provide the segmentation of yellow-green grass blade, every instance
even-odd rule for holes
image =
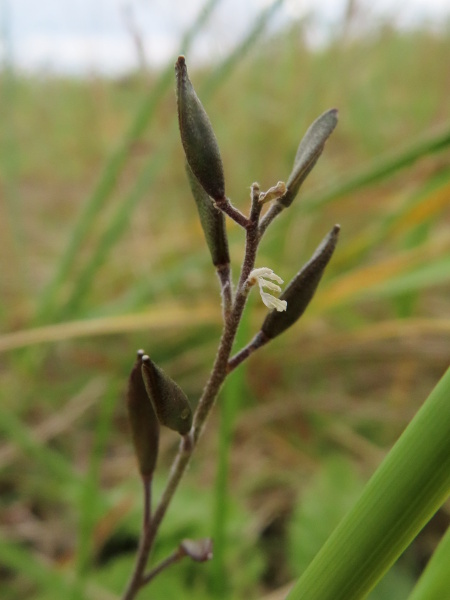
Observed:
[[[341,522],[288,595],[288,600],[355,600],[364,598],[448,497],[450,489],[450,370],[449,368],[366,486],[360,498],[354,507]]]
[[[416,248],[387,257],[373,264],[364,265],[335,277],[325,289],[325,285],[315,300],[312,310],[316,311],[324,308],[378,295],[382,297],[394,296],[405,291],[425,289],[432,286],[446,283],[450,277],[450,256],[449,252],[450,240],[438,238]]]
[[[129,156],[132,145],[148,126],[151,120],[156,114],[156,109],[172,84],[173,76],[173,67],[171,63],[161,74],[151,93],[144,98],[133,119],[128,129],[107,162],[98,182],[84,207],[73,229],[68,243],[62,254],[52,279],[45,289],[39,300],[37,311],[37,321],[47,320],[52,314],[61,285],[67,278],[69,272],[95,219],[98,215],[115,186],[119,176]],[[180,45],[180,52],[187,51],[212,11],[217,4],[219,0],[207,0],[197,18],[184,37]]]
[[[55,564],[41,558],[36,554],[12,541],[0,539],[0,562],[2,566],[15,572],[25,580],[28,586],[31,581],[38,590],[42,590],[45,598],[71,598],[75,600],[118,600],[117,596],[97,584],[88,584],[83,596],[74,593],[73,576],[71,572],[61,569],[61,565]],[[6,593],[4,587],[2,593]]]
[[[343,267],[356,262],[360,264],[371,249],[383,243],[390,243],[394,241],[402,243],[405,236],[410,236],[414,230],[425,225],[436,226],[439,219],[445,218],[446,213],[450,213],[450,172],[444,172],[430,178],[413,194],[409,193],[404,201],[399,201],[395,194],[394,198],[386,197],[377,219],[373,222],[368,223],[342,247],[334,262]],[[390,210],[385,210],[388,205]]]
[[[99,414],[94,433],[90,454],[89,465],[84,481],[80,486],[78,502],[79,516],[77,548],[75,566],[77,579],[76,584],[77,591],[79,591],[84,598],[89,574],[94,562],[94,530],[99,519],[103,514],[105,504],[100,484],[101,474],[101,466],[106,454],[107,441],[112,438],[113,416],[116,407],[117,393],[117,382],[113,383],[104,395],[99,408]]]
[[[178,137],[175,115],[172,126],[167,132],[165,140],[157,154],[151,157],[147,162],[129,193],[122,201],[108,223],[104,232],[99,238],[96,246],[91,254],[87,263],[75,279],[72,286],[72,291],[67,302],[57,316],[64,318],[75,314],[91,286],[96,274],[113,247],[124,232],[129,222],[130,217],[138,203],[153,182],[157,174],[166,167],[170,151]],[[281,1],[277,0],[274,4],[262,12],[259,18],[235,50],[228,56],[224,60],[200,87],[199,93],[201,98],[210,97],[232,72],[236,68],[246,52],[250,50],[262,34],[275,9],[281,5]]]
[[[76,489],[80,481],[80,477],[75,471],[70,463],[59,453],[39,441],[35,440],[29,427],[25,424],[9,410],[0,405],[0,429],[7,438],[21,449],[24,454],[28,456],[29,460],[37,464],[53,477],[53,479],[65,487],[67,485],[71,494]]]
[[[40,589],[49,590],[53,590],[55,597],[64,598],[69,596],[72,586],[65,576],[54,567],[40,560],[33,553],[14,542],[2,539],[0,542],[0,562],[4,568],[10,569],[18,574],[29,583],[30,581]]]
[[[398,172],[402,169],[410,166],[420,158],[441,152],[450,147],[450,124],[446,124],[435,131],[431,132],[417,140],[411,142],[406,146],[375,161],[366,168],[335,183],[327,186],[323,191],[319,190],[303,197],[301,201],[305,210],[316,210],[319,206],[323,206],[338,198],[354,192],[372,184],[376,184]]]
[[[221,322],[220,306],[209,303],[200,303],[194,307],[175,303],[162,303],[153,307],[148,312],[101,318],[72,321],[28,329],[0,335],[0,353],[7,351],[46,343],[66,341],[72,339],[87,337],[91,338],[101,336],[128,332],[148,330],[156,331],[166,329],[185,327],[197,327],[203,324],[217,324]]]
[[[441,600],[449,596],[450,584],[450,527],[449,527],[430,560],[408,600]]]

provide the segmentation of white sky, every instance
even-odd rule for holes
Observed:
[[[129,15],[142,40],[147,64],[160,65],[173,58],[181,35],[192,22],[205,0],[0,0],[1,58],[10,60],[18,67],[27,70],[42,70],[80,74],[95,72],[118,74],[133,68],[138,64],[137,50],[132,40]],[[251,27],[252,22],[262,8],[272,0],[222,0],[212,13],[193,52],[200,58],[212,53],[221,56]],[[422,21],[438,27],[444,23],[450,24],[450,0],[383,0],[376,2],[359,0],[356,5],[374,19],[382,17],[390,19],[405,27]],[[325,37],[327,32],[339,23],[347,4],[346,0],[286,0],[277,14],[276,23],[280,24],[313,11],[315,16],[312,33],[317,41]]]

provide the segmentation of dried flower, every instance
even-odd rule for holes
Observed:
[[[263,267],[252,270],[247,280],[247,285],[252,286],[258,283],[262,300],[265,305],[270,309],[275,309],[280,312],[287,310],[287,302],[283,300],[280,300],[272,295],[264,291],[264,287],[281,294],[281,290],[280,286],[271,282],[283,283],[283,280],[270,269],[266,267]],[[268,281],[263,278],[267,278],[273,281]]]
[[[259,196],[259,201],[261,204],[269,202],[269,201],[278,200],[286,193],[287,189],[286,185],[283,181],[279,181],[276,185],[271,187],[265,192],[261,192]]]

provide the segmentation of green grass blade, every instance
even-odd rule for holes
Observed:
[[[166,132],[165,144],[160,148],[159,152],[148,160],[127,197],[123,199],[100,238],[88,262],[78,275],[73,284],[72,292],[59,317],[66,318],[73,316],[77,311],[81,303],[88,292],[98,270],[105,260],[113,246],[126,229],[132,212],[157,175],[167,164],[167,158],[172,146],[178,138],[177,126],[174,119],[174,126]],[[201,98],[210,97],[217,88],[222,85],[242,59],[243,54],[253,46],[262,34],[275,9],[281,5],[281,0],[277,0],[274,4],[264,11],[240,44],[206,80],[199,90]],[[173,70],[171,66],[171,75],[173,78]]]
[[[450,368],[445,374],[369,482],[359,500],[330,537],[288,595],[289,600],[355,600],[365,597],[446,499],[450,491]]]
[[[255,44],[264,32],[270,20],[282,5],[284,0],[276,0],[260,13],[253,26],[244,38],[228,56],[224,61],[215,68],[202,88],[200,88],[201,96],[203,100],[208,100],[212,94],[225,78],[229,76],[237,65],[241,63],[245,55],[253,48]]]
[[[5,407],[0,406],[0,430],[2,430],[8,439],[18,446],[30,459],[46,469],[49,474],[57,481],[64,484],[75,484],[79,482],[79,477],[75,472],[69,462],[65,459],[63,455],[54,451],[46,445],[34,439],[31,429],[20,421],[21,420]]]
[[[319,190],[302,198],[302,206],[308,211],[314,210],[327,204],[337,198],[354,192],[372,184],[376,184],[397,173],[402,169],[410,166],[416,161],[422,157],[440,152],[450,147],[450,125],[447,124],[436,132],[429,134],[386,156],[353,175],[326,187],[323,191]]]
[[[40,560],[32,553],[27,549],[21,547],[16,543],[4,540],[0,540],[0,563],[4,566],[16,572],[28,581],[31,581],[40,588],[46,590],[52,590],[55,598],[66,598],[70,592],[71,586],[62,573],[58,572],[54,567]]]
[[[93,550],[94,528],[104,506],[101,496],[102,492],[99,482],[101,474],[100,469],[105,454],[107,442],[111,435],[113,413],[116,407],[115,402],[117,398],[117,382],[113,381],[100,404],[98,419],[93,438],[88,471],[84,483],[80,486],[78,540],[75,571],[77,575],[77,593],[81,593],[81,598],[85,595],[87,576],[93,561]]]
[[[450,588],[450,526],[446,533],[435,551],[408,600],[442,600],[448,596]]]
[[[53,564],[44,559],[40,560],[38,555],[12,541],[0,539],[0,562],[2,566],[14,571],[26,581],[28,587],[30,580],[38,589],[43,591],[43,598],[67,598],[71,597],[77,600],[119,600],[118,596],[98,585],[90,584],[83,595],[74,594],[73,577],[72,573],[66,569],[62,570],[60,564]],[[6,585],[2,583],[2,593],[6,592]],[[15,590],[14,598],[17,598],[17,590]],[[11,583],[11,588],[14,584],[14,579]]]
[[[132,145],[148,126],[151,120],[156,114],[156,109],[173,82],[173,67],[171,63],[161,74],[152,91],[142,102],[128,130],[107,162],[98,182],[91,195],[82,210],[79,218],[72,231],[70,239],[62,255],[53,277],[41,296],[37,308],[37,321],[47,320],[52,314],[61,285],[65,281],[85,238],[91,227],[95,218],[100,212],[110,194],[114,188],[120,174],[127,161]],[[187,51],[206,20],[219,0],[207,0],[199,15],[182,40],[180,47],[180,51]]]

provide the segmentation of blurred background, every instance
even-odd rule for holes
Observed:
[[[261,246],[257,266],[268,266],[288,282],[335,223],[341,223],[341,241],[313,302],[301,322],[254,355],[230,377],[162,529],[154,559],[168,555],[183,537],[213,536],[216,559],[205,565],[181,563],[155,581],[152,594],[160,598],[284,598],[286,585],[300,575],[449,365],[450,217],[450,13],[446,1],[381,2],[375,7],[365,0],[306,2],[210,0],[190,2],[1,0],[0,265],[0,594],[3,599],[118,599],[132,568],[141,522],[141,491],[127,426],[124,392],[136,349],[143,347],[196,404],[213,361],[222,321],[218,285],[187,183],[177,128],[173,65],[179,53],[185,54],[191,78],[212,120],[223,156],[228,195],[243,212],[248,212],[250,183],[258,180],[263,190],[288,177],[298,143],[311,122],[329,107],[339,108],[340,122],[294,204],[272,225]],[[371,595],[371,600],[405,599],[449,523],[449,506],[440,511]],[[266,311],[256,293],[249,302],[235,348],[243,346],[260,326]],[[161,489],[179,440],[171,431],[162,434],[155,498]],[[243,252],[243,233],[232,223],[228,226],[235,282]]]

